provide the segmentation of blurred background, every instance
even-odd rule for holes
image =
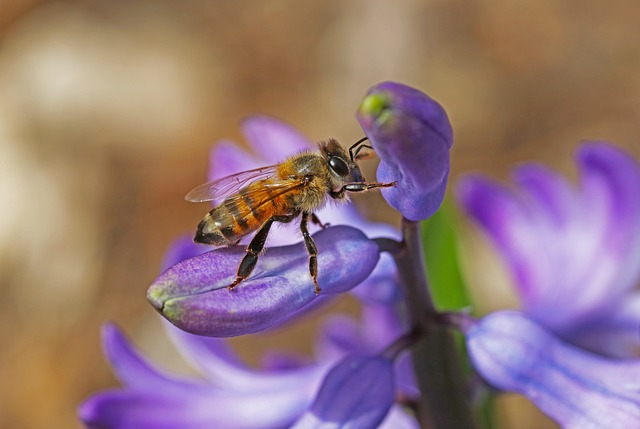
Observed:
[[[101,354],[99,328],[104,321],[116,321],[148,355],[164,366],[176,365],[157,315],[145,299],[146,289],[158,273],[164,251],[177,235],[191,232],[208,207],[185,203],[182,195],[205,179],[209,147],[219,138],[241,139],[239,121],[253,113],[267,113],[292,123],[312,139],[334,137],[349,143],[363,135],[353,115],[367,89],[382,80],[395,80],[417,87],[439,101],[450,114],[456,139],[452,158],[452,182],[461,173],[475,169],[505,179],[512,164],[535,158],[574,175],[571,153],[579,139],[608,139],[640,155],[640,4],[635,1],[563,0],[397,0],[312,1],[96,0],[78,1],[4,0],[0,6],[0,335],[0,428],[81,428],[74,415],[77,404],[95,390],[117,386]],[[535,411],[525,405],[526,411],[504,411],[498,416],[509,428],[555,427],[539,421]],[[276,343],[294,349],[305,345],[285,344],[274,334],[237,343],[250,361],[254,355],[250,346],[267,347]],[[399,222],[393,210],[377,209],[373,219]],[[355,199],[361,208],[382,203],[377,195]],[[299,334],[310,328],[303,324],[292,328]],[[370,177],[376,164],[369,164],[366,169]]]

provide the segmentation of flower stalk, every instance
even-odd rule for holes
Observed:
[[[471,411],[466,399],[460,366],[452,333],[437,322],[437,311],[430,295],[420,234],[419,222],[403,218],[402,225],[403,242],[400,250],[392,253],[398,268],[400,286],[404,294],[410,323],[414,330],[421,334],[411,350],[413,365],[419,389],[422,394],[417,407],[419,424],[424,428],[473,428]]]

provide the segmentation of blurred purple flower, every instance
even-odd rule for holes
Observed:
[[[552,335],[523,314],[512,311],[494,312],[477,322],[467,322],[465,332],[469,355],[475,368],[488,383],[499,389],[523,394],[536,404],[543,412],[555,420],[565,429],[623,429],[640,427],[640,360],[617,360],[605,358],[568,345]]]
[[[377,172],[377,180],[381,182],[397,182],[396,187],[382,189],[382,194],[389,204],[400,212],[406,218],[414,221],[426,219],[438,210],[443,199],[449,171],[449,151],[453,143],[452,129],[445,111],[439,104],[423,93],[411,87],[392,82],[385,82],[372,87],[360,106],[357,116],[364,131],[381,160]]]
[[[582,144],[575,157],[580,171],[580,187],[574,187],[563,177],[538,164],[525,164],[514,171],[514,179],[518,187],[512,190],[483,177],[469,176],[461,181],[458,188],[461,203],[468,213],[490,236],[513,274],[524,311],[539,323],[570,342],[610,356],[634,356],[640,345],[640,295],[635,289],[640,278],[640,165],[623,151],[601,141]]]
[[[223,340],[197,337],[181,332],[174,332],[175,336],[180,337],[180,351],[206,375],[207,379],[176,377],[162,372],[143,359],[130,345],[114,325],[106,325],[103,330],[103,340],[106,355],[114,371],[125,388],[98,393],[84,402],[79,409],[79,416],[88,428],[149,429],[169,428],[268,429],[285,427],[290,424],[312,403],[314,395],[329,367],[329,362],[285,370],[257,371],[240,364],[227,349]]]

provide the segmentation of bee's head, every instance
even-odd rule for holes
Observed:
[[[364,183],[365,179],[362,174],[358,165],[350,156],[348,152],[334,139],[329,139],[328,141],[319,143],[320,152],[325,159],[328,167],[332,184],[334,189],[340,188],[347,183]]]

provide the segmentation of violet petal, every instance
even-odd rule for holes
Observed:
[[[450,167],[449,152],[453,142],[452,129],[445,111],[439,104],[420,91],[404,85],[392,82],[385,82],[372,87],[360,106],[357,117],[362,127],[380,159],[377,175],[378,182],[397,182],[396,187],[382,189],[382,194],[389,204],[401,212],[404,217],[410,220],[421,220],[427,218],[437,211],[443,199]]]
[[[394,401],[395,393],[392,361],[383,357],[377,357],[349,356],[333,368],[326,378],[313,405],[292,427],[292,429],[335,429],[339,428],[360,429],[376,429],[386,416]]]
[[[512,190],[480,176],[468,176],[459,183],[458,189],[461,202],[465,209],[492,238],[513,273],[524,310],[548,328],[568,339],[585,334],[585,327],[596,327],[612,316],[614,310],[636,284],[640,274],[640,166],[631,156],[607,143],[592,142],[581,146],[576,154],[580,171],[580,187],[571,186],[565,178],[537,164],[529,164],[519,167],[514,174],[518,189]],[[594,349],[606,353],[607,349]]]
[[[543,412],[558,422],[565,429],[591,428],[596,429],[619,429],[640,427],[640,360],[617,360],[605,358],[568,345],[546,331],[522,313],[511,311],[503,311],[490,314],[473,325],[466,332],[468,351],[474,367],[486,381],[498,389],[520,393],[532,400]]]
[[[311,365],[299,366],[284,370],[274,370],[270,371],[253,369],[240,361],[229,346],[227,340],[195,335],[183,331],[167,323],[167,332],[179,351],[186,361],[199,370],[206,376],[208,381],[238,391],[269,391],[274,389],[291,390],[316,391],[322,379],[330,367],[328,362]]]
[[[90,428],[179,428],[190,429],[208,428],[233,429],[275,429],[287,426],[310,405],[329,366],[315,366],[305,373],[301,371],[287,372],[284,378],[249,370],[244,375],[240,366],[236,364],[234,373],[238,378],[233,385],[216,385],[205,380],[181,378],[167,375],[152,366],[133,348],[114,325],[106,325],[103,331],[103,337],[105,352],[116,374],[126,385],[125,389],[100,392],[87,399],[79,408],[78,413],[81,420]],[[215,362],[224,363],[226,370],[235,365],[219,358]],[[247,382],[251,377],[254,382],[253,387]],[[248,380],[243,387],[242,380]]]
[[[285,123],[274,118],[264,115],[254,115],[243,121],[242,128],[247,140],[257,154],[269,164],[273,164],[281,162],[293,155],[305,150],[312,150],[316,149],[307,138],[296,129]]]
[[[315,300],[314,285],[308,270],[308,256],[303,243],[294,245],[268,249],[261,257],[252,275],[230,292],[227,288],[234,280],[239,262],[246,252],[241,248],[227,248],[215,250],[178,263],[162,273],[150,287],[147,296],[152,305],[166,318],[181,329],[194,334],[223,337],[241,335],[262,330],[278,322],[291,313]],[[368,277],[374,268],[379,258],[378,246],[357,229],[344,226],[326,228],[314,235],[318,251],[318,280],[323,294],[334,294],[349,290]]]

